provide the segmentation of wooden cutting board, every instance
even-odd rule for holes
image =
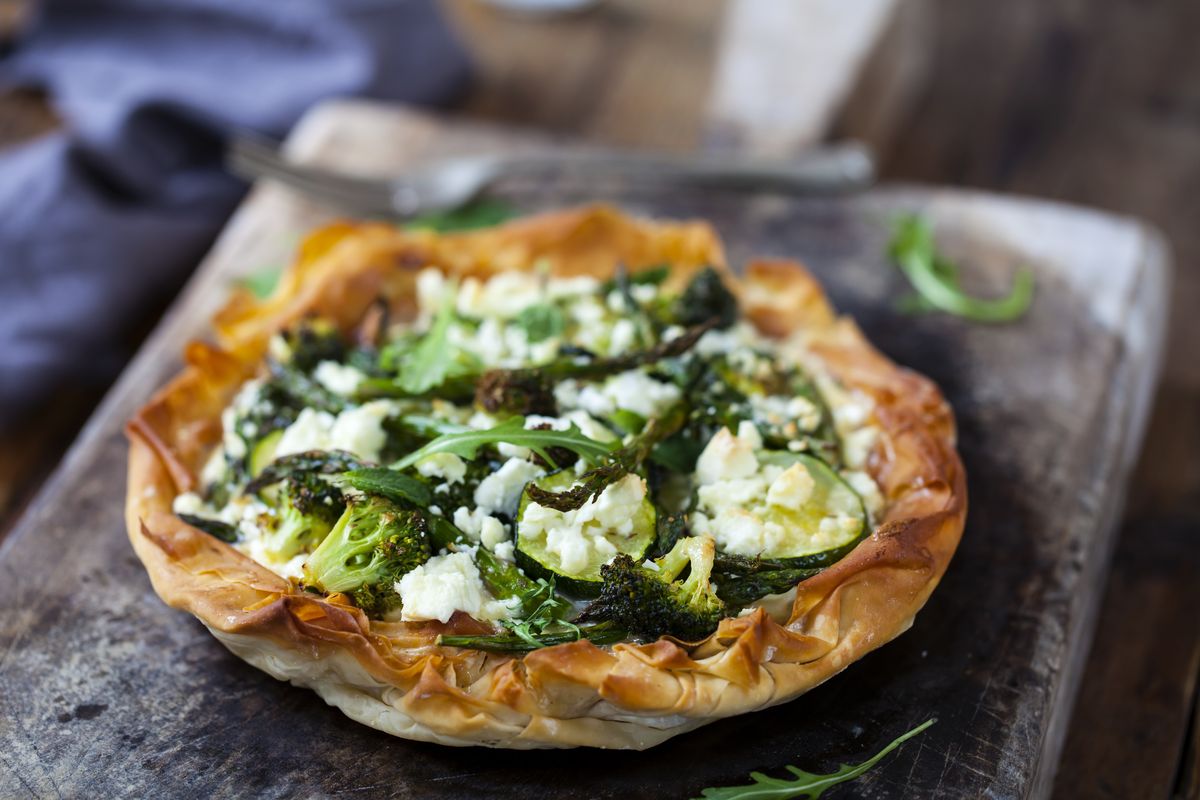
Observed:
[[[350,721],[310,693],[273,680],[232,657],[192,619],[157,600],[127,541],[122,520],[126,447],[120,428],[133,410],[178,368],[182,343],[200,335],[234,277],[285,264],[300,234],[328,214],[276,187],[255,188],[191,283],[97,412],[55,476],[0,550],[0,796],[318,797],[345,793],[408,797],[690,797],[704,787],[741,782],[755,769],[779,774],[786,763],[822,771],[866,756],[918,722],[935,716],[939,723],[851,787],[859,797],[1027,797],[1047,794],[1088,647],[1127,476],[1140,440],[1162,340],[1169,262],[1160,237],[1133,221],[1060,205],[942,189],[884,188],[855,197],[794,199],[602,184],[580,185],[562,176],[539,184],[503,186],[498,194],[529,210],[595,199],[618,201],[639,213],[710,218],[725,238],[734,264],[753,254],[802,258],[821,278],[839,308],[856,316],[870,337],[895,360],[928,374],[942,386],[958,415],[971,504],[965,537],[945,579],[911,631],[793,703],[709,725],[645,753],[592,751],[516,752],[448,748],[396,740]],[[462,124],[382,106],[337,102],[310,113],[289,141],[295,157],[379,175],[436,154],[550,146],[530,135]],[[988,327],[944,316],[907,317],[894,309],[905,284],[884,256],[889,219],[908,209],[931,215],[948,254],[962,260],[980,291],[1000,291],[1017,264],[1033,266],[1039,286],[1032,312],[1018,324]]]

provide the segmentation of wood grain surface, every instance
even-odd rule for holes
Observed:
[[[394,740],[343,719],[312,694],[272,681],[228,655],[197,623],[159,603],[129,549],[121,520],[124,453],[120,424],[177,366],[181,341],[201,333],[230,279],[286,259],[300,231],[324,216],[321,211],[269,186],[255,191],[182,297],[105,402],[37,504],[0,551],[0,795],[319,796],[354,790],[408,796],[641,797],[681,796],[800,760],[810,769],[865,755],[914,723],[935,715],[939,724],[854,787],[860,797],[1040,796],[1048,787],[1094,618],[1124,483],[1136,446],[1156,360],[1166,273],[1161,241],[1134,223],[1067,207],[955,192],[908,189],[880,190],[857,198],[796,200],[622,187],[513,184],[500,194],[530,210],[600,195],[623,200],[635,211],[710,218],[726,238],[735,264],[753,254],[802,257],[885,352],[938,380],[958,413],[972,507],[967,534],[945,580],[911,631],[795,703],[710,725],[645,754],[572,751],[552,755],[451,749]],[[1033,265],[1040,290],[1030,316],[1017,326],[985,327],[942,316],[911,318],[893,310],[903,280],[883,257],[890,217],[915,208],[932,215],[951,255],[967,262],[980,289],[1000,288],[1018,262]],[[318,111],[297,131],[293,153],[321,163],[378,169],[427,154],[521,144],[501,132],[355,104]]]

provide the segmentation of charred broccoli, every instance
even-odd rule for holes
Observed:
[[[683,325],[694,325],[716,319],[716,327],[721,329],[728,328],[736,322],[739,313],[737,300],[727,287],[718,272],[710,266],[695,275],[676,301],[674,311],[675,323]]]
[[[296,474],[285,481],[278,525],[264,536],[265,550],[275,558],[281,560],[288,559],[318,544],[326,537],[345,511],[346,505],[341,491],[314,472]]]
[[[420,512],[407,509],[382,498],[370,496],[351,502],[329,533],[304,564],[304,584],[327,593],[340,592],[348,594],[360,608],[372,615],[380,615],[395,607],[401,601],[393,586],[400,577],[427,561],[431,554],[426,520]]]
[[[603,581],[599,598],[588,606],[578,618],[577,622],[610,621],[631,633],[653,638],[669,634],[686,641],[699,640],[713,632],[726,613],[726,607],[709,581],[715,553],[714,541],[707,537],[687,537],[679,540],[666,555],[652,562],[653,567],[637,563],[627,555],[620,555],[600,569]],[[676,580],[686,568],[689,575],[682,581]]]

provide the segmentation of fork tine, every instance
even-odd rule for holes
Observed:
[[[274,148],[260,140],[237,135],[228,150],[226,163],[230,171],[247,178],[267,178],[281,182],[322,201],[348,211],[386,216],[393,214],[393,188],[388,182],[350,177],[320,169],[287,162]]]
[[[245,151],[231,153],[230,167],[250,174],[254,177],[267,177],[287,183],[305,191],[313,192],[330,199],[359,206],[366,205],[390,207],[391,187],[383,182],[350,177],[314,168],[287,162],[275,154]]]

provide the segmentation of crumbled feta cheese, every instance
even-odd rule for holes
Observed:
[[[540,301],[542,294],[539,277],[532,272],[506,271],[497,274],[484,283],[475,278],[467,278],[460,288],[457,300],[457,307],[460,314],[475,317],[496,317],[507,319],[518,315],[523,309]]]
[[[781,427],[793,422],[802,430],[811,432],[819,426],[821,419],[820,409],[809,400],[803,397],[789,397],[777,395],[766,396],[756,395],[749,398],[751,406],[757,418],[768,424]]]
[[[637,328],[631,319],[623,318],[616,321],[612,326],[608,351],[609,355],[618,355],[633,349],[637,342]]]
[[[702,484],[712,484],[718,481],[750,477],[758,468],[758,461],[754,454],[756,443],[761,445],[761,438],[742,437],[739,425],[739,436],[734,436],[727,428],[723,428],[712,437],[698,459],[696,469],[697,480]]]
[[[879,487],[869,474],[861,471],[847,471],[841,475],[856,493],[861,497],[868,512],[872,518],[876,517],[882,509],[884,504],[884,499]]]
[[[815,487],[815,481],[805,467],[799,462],[789,467],[777,478],[771,484],[767,493],[767,500],[768,504],[794,510],[801,508],[810,498]]]
[[[226,453],[232,458],[241,459],[247,454],[247,448],[245,442],[236,429],[237,414],[233,406],[224,409],[221,416],[223,431],[223,445]]]
[[[467,470],[467,464],[458,456],[451,453],[433,453],[417,462],[416,467],[418,473],[425,477],[443,478],[449,486],[464,480]]]
[[[658,292],[658,287],[652,284],[642,283],[644,284],[633,284],[630,288],[630,293],[633,297],[635,301],[642,305],[646,305],[652,302],[656,299]]]
[[[285,429],[275,450],[276,457],[313,450],[343,450],[370,461],[378,461],[381,450],[386,442],[386,435],[381,423],[391,414],[393,407],[389,401],[374,401],[361,406],[347,409],[335,417],[327,412],[306,408],[301,411],[294,423]]]
[[[334,423],[335,417],[327,412],[305,407],[300,413],[295,421],[285,429],[276,447],[275,454],[276,458],[292,454],[315,450],[329,449],[329,432]]]
[[[480,531],[480,543],[489,550],[494,551],[497,545],[508,539],[508,531],[502,522],[497,518],[490,516],[486,516],[482,521]]]
[[[349,452],[369,461],[379,461],[380,452],[386,443],[387,436],[382,426],[383,421],[392,413],[392,404],[386,401],[374,401],[358,407],[345,410],[338,415],[330,431],[329,438],[330,448]]]
[[[546,551],[557,556],[564,571],[571,573],[581,572],[593,563],[606,563],[617,554],[618,549],[607,537],[627,538],[635,533],[634,520],[646,495],[646,481],[636,475],[630,474],[609,486],[596,497],[591,498],[579,508],[564,512],[535,503],[528,504],[518,525],[520,535],[531,539],[544,538]]]
[[[446,279],[441,270],[429,266],[418,273],[416,280],[416,291],[419,313],[418,326],[424,327],[434,315],[443,301],[446,285]]]
[[[174,498],[173,505],[173,512],[176,514],[183,514],[198,515],[202,513],[205,504],[200,496],[193,492],[186,492],[178,495]]]
[[[558,278],[550,280],[546,288],[548,297],[557,300],[579,295],[593,295],[600,289],[600,283],[596,278],[589,276],[574,276],[576,277]]]
[[[510,517],[515,516],[521,493],[526,483],[544,474],[544,470],[531,462],[511,457],[500,469],[483,479],[476,489],[474,497],[476,506],[489,514],[500,513]]]
[[[605,416],[611,414],[618,408],[634,412],[646,418],[655,416],[677,401],[681,395],[680,390],[673,384],[657,381],[639,370],[630,370],[610,377],[601,385],[588,384],[580,388],[573,387],[561,393],[556,390],[556,398],[564,408],[580,408],[595,416]]]
[[[498,519],[491,516],[481,509],[470,509],[465,506],[461,506],[454,511],[453,518],[454,525],[461,530],[473,541],[480,542],[490,550],[494,550],[496,545],[508,538],[508,532],[506,526]]]
[[[403,576],[394,586],[402,599],[401,619],[405,621],[437,620],[446,623],[456,611],[462,611],[477,619],[490,620],[505,618],[510,614],[506,605],[492,598],[485,589],[479,572],[470,554],[465,552],[457,552],[442,556],[436,556]]]
[[[515,560],[515,550],[513,541],[506,540],[498,543],[493,550],[497,558],[511,562]]]
[[[869,456],[878,438],[879,430],[874,427],[865,427],[843,435],[842,444],[843,455],[847,466],[853,469],[862,469],[866,464]]]
[[[355,367],[341,364],[335,361],[325,360],[318,364],[313,373],[313,377],[330,391],[342,396],[352,396],[366,378],[365,374]]]

